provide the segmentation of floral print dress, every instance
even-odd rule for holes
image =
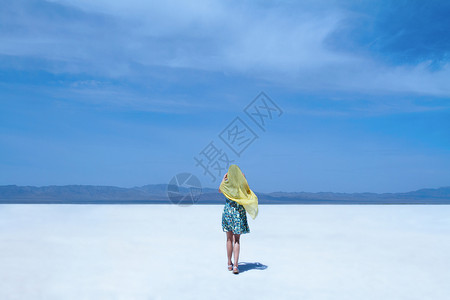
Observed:
[[[224,208],[222,216],[222,228],[224,232],[231,231],[235,234],[242,234],[249,233],[250,231],[247,220],[246,212],[244,206],[241,205],[234,201],[230,200],[226,197],[226,202]]]

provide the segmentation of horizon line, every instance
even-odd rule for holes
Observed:
[[[344,192],[322,191],[318,192],[298,191],[283,191],[261,192],[256,192],[259,194],[284,193],[307,193],[314,194],[323,193],[346,194],[398,194],[415,192],[423,190],[437,190],[441,189],[450,188],[450,184],[449,186],[442,186],[435,188],[426,188],[428,187],[420,188],[415,190],[411,190],[403,192]],[[54,187],[75,186],[108,187],[112,187],[128,189],[138,188],[150,185],[163,185],[167,186],[169,183],[159,183],[155,184],[148,184],[137,186],[126,187],[114,185],[106,185],[84,184],[70,184],[58,185],[54,184],[46,185],[28,185],[6,184],[0,185],[0,187],[12,186],[21,187],[34,187],[38,188],[47,187]],[[206,189],[219,190],[215,187],[201,187],[202,190]]]

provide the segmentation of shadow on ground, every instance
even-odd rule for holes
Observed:
[[[240,262],[238,266],[239,270],[240,273],[245,272],[251,270],[264,270],[268,268],[268,266],[260,263],[258,262],[251,263],[249,262]]]

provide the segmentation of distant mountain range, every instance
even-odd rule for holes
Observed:
[[[110,186],[76,185],[54,186],[45,186],[41,187],[9,185],[0,186],[0,203],[5,204],[42,204],[46,203],[63,204],[171,204],[174,198],[169,198],[167,192],[168,184],[150,184],[139,187],[126,188]],[[260,204],[450,204],[450,187],[443,187],[435,189],[422,189],[415,191],[403,193],[344,193],[322,192],[315,193],[303,192],[283,192],[261,193],[255,192]],[[195,199],[195,204],[224,204],[225,198],[217,189],[209,188],[203,188],[199,197]],[[180,194],[189,194],[189,189],[180,188]]]

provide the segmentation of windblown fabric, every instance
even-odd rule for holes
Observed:
[[[255,219],[258,214],[258,199],[254,192],[250,189],[246,179],[241,171],[237,165],[232,164],[229,168],[227,178],[227,180],[223,179],[220,185],[219,190],[229,199],[243,205],[247,213],[254,219]]]

